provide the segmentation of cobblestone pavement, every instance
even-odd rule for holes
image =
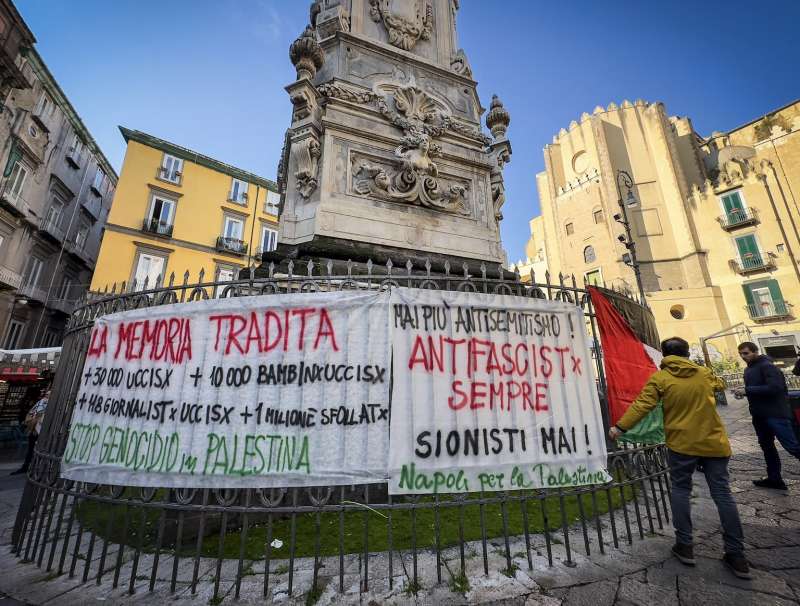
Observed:
[[[495,541],[489,559],[490,576],[484,575],[482,557],[467,560],[468,585],[461,583],[457,593],[452,582],[437,583],[433,555],[420,553],[421,590],[415,594],[408,592],[409,578],[398,572],[393,590],[388,589],[388,574],[381,580],[379,571],[386,566],[384,553],[370,556],[371,593],[359,594],[360,557],[353,555],[346,594],[337,594],[334,581],[327,584],[317,604],[328,604],[540,604],[548,606],[715,605],[800,605],[800,463],[782,451],[785,478],[790,486],[788,493],[754,488],[751,481],[764,475],[764,464],[744,401],[730,399],[730,405],[719,409],[729,429],[734,455],[731,465],[732,486],[743,522],[748,557],[753,568],[753,580],[738,580],[721,564],[722,546],[718,517],[701,474],[696,476],[693,504],[697,567],[684,567],[668,554],[674,539],[669,527],[641,541],[621,542],[619,548],[607,546],[605,555],[581,556],[573,551],[573,565],[567,566],[563,546],[553,545],[555,566],[547,566],[541,539],[533,537],[534,567],[529,571],[525,556],[514,558],[519,568],[511,578],[498,571],[506,568],[501,541]],[[129,596],[125,582],[117,589],[55,575],[17,561],[9,551],[10,528],[23,483],[18,476],[0,479],[0,606],[23,604],[71,605],[104,602],[115,604],[209,604],[214,589],[213,560],[202,564],[209,569],[202,576],[195,596],[185,586],[172,595],[164,588],[148,593],[147,582],[136,582],[136,592]],[[240,600],[233,598],[234,567],[222,567],[223,604],[263,604],[261,583],[254,577],[244,578]],[[298,561],[294,593],[289,597],[286,584],[278,578],[270,589],[269,603],[307,603],[302,578],[311,576],[304,562]],[[401,571],[411,569],[408,554],[397,554]],[[6,476],[17,465],[0,463],[0,476]],[[512,541],[512,551],[522,556],[524,542]],[[456,571],[455,553],[442,555]]]

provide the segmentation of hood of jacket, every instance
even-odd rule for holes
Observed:
[[[701,367],[688,359],[680,356],[671,355],[663,358],[661,365],[661,369],[668,372],[675,377],[686,378],[690,377],[697,373]]]
[[[755,358],[752,362],[747,365],[748,367],[752,367],[756,366],[765,362],[772,362],[772,360],[769,356],[762,354]]]

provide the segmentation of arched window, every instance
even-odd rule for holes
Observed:
[[[590,245],[585,248],[583,252],[584,259],[585,263],[592,263],[596,261],[596,255],[593,246]]]

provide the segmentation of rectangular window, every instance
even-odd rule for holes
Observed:
[[[43,261],[36,257],[30,257],[25,269],[23,280],[24,285],[33,287],[37,286],[43,265]]]
[[[106,176],[103,170],[98,167],[92,184],[92,188],[101,196],[104,192],[104,185],[106,180]]]
[[[44,91],[41,96],[37,105],[37,108],[34,113],[42,117],[46,117],[52,111],[53,105],[50,100],[47,94]]]
[[[772,279],[744,284],[743,288],[748,309],[752,318],[762,318],[786,315],[788,311],[787,305],[783,298],[783,295],[779,284],[777,280]]]
[[[65,278],[61,285],[59,289],[57,298],[63,300],[70,300],[73,282],[69,278]]]
[[[68,151],[68,155],[73,161],[76,165],[80,165],[82,158],[85,146],[83,142],[76,133],[73,137],[72,143]]]
[[[266,196],[264,208],[265,213],[274,215],[278,215],[279,205],[280,201],[280,197],[278,193],[268,190]]]
[[[164,235],[171,235],[174,217],[175,201],[158,196],[154,196],[152,200],[146,223],[146,227],[147,231]]]
[[[740,260],[741,267],[746,269],[751,268],[760,267],[764,265],[764,260],[755,237],[753,234],[737,237],[735,241]]]
[[[604,218],[603,211],[601,210],[597,210],[593,212],[594,224],[599,224],[604,222]]]
[[[4,347],[6,349],[14,349],[19,345],[22,340],[23,332],[24,334],[25,323],[15,320],[11,320],[8,327]]]
[[[48,329],[45,335],[43,342],[43,347],[57,347],[60,340],[60,333],[56,330],[52,329]]]
[[[74,241],[75,246],[79,249],[83,249],[84,245],[85,245],[89,230],[88,226],[84,224],[85,225],[81,225],[76,233]]]
[[[573,223],[567,223],[565,226],[565,230],[567,235],[572,235],[574,232],[574,227]]]
[[[17,161],[12,169],[7,181],[6,190],[14,200],[21,197],[25,182],[28,176],[28,170],[21,162]]]
[[[138,260],[134,276],[134,290],[141,290],[155,288],[162,282],[165,269],[165,258],[143,252],[138,255]]]
[[[277,233],[275,230],[265,226],[262,227],[260,250],[262,253],[275,250],[277,246]]]
[[[594,286],[602,286],[602,281],[601,270],[597,269],[586,273],[585,275],[587,284]]]
[[[54,197],[47,212],[45,224],[46,223],[47,227],[54,228],[58,228],[63,210],[63,203],[58,197]]]
[[[181,180],[183,165],[183,160],[165,153],[162,162],[160,170],[160,178],[167,181],[178,184]]]
[[[246,205],[247,201],[248,183],[235,178],[233,178],[232,181],[231,190],[229,196],[229,200],[239,204]]]
[[[235,217],[228,216],[226,215],[224,220],[223,237],[228,239],[241,241],[244,229],[244,224],[243,220]]]
[[[221,283],[228,282],[235,280],[237,276],[238,270],[237,268],[224,266],[217,266],[217,270],[216,281]],[[215,293],[215,297],[219,297],[223,295],[224,285],[216,286]]]

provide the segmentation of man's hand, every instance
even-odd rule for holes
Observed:
[[[745,397],[746,393],[744,388],[740,387],[734,389],[734,396],[738,399]]]
[[[613,426],[609,429],[608,436],[611,441],[616,441],[624,432],[615,426]]]

